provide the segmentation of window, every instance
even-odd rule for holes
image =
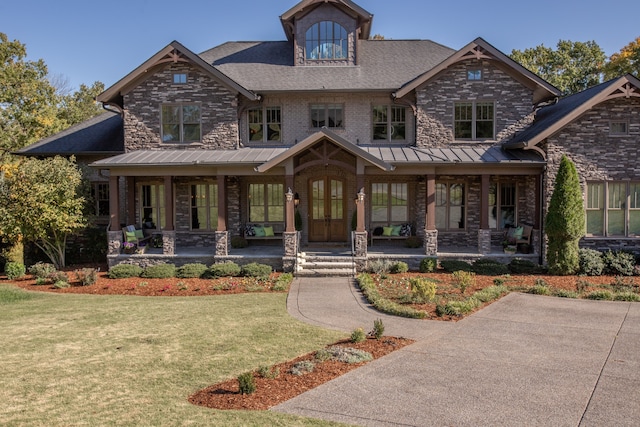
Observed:
[[[515,227],[517,222],[516,207],[516,185],[513,183],[491,183],[489,190],[489,201],[488,205],[489,211],[489,227],[495,229],[503,229],[509,227]]]
[[[587,235],[612,237],[617,236],[640,236],[640,182],[589,182],[587,186],[586,217],[587,227]]]
[[[454,104],[454,135],[455,139],[479,140],[494,139],[494,102],[459,102]]]
[[[343,128],[343,108],[342,104],[313,104],[310,106],[311,126],[313,128],[320,128],[324,127],[331,128]]]
[[[462,183],[441,183],[436,183],[436,228],[439,230],[457,230],[465,228],[465,185]]]
[[[187,74],[185,73],[174,73],[173,76],[173,84],[186,84],[187,82]]]
[[[281,111],[280,107],[266,107],[264,108],[254,108],[248,110],[249,136],[249,140],[263,142],[268,141],[281,142]]]
[[[625,121],[614,121],[610,123],[610,135],[617,136],[628,135],[628,123]]]
[[[160,184],[148,184],[140,186],[140,192],[141,196],[140,205],[142,222],[143,228],[156,229],[162,228],[165,224],[165,202],[164,185]]]
[[[280,222],[284,221],[284,188],[283,184],[271,183],[256,183],[254,184],[249,184],[248,194],[249,200],[249,220],[252,222]]]
[[[181,105],[162,105],[162,142],[193,142],[201,140],[201,126],[200,122],[201,114],[201,109],[199,105],[191,104],[185,104]]]
[[[373,118],[373,140],[405,140],[406,120],[406,110],[404,107],[380,105],[382,106],[374,106],[372,114]]]
[[[218,211],[218,201],[217,184],[191,184],[191,230],[215,230],[217,227]]]
[[[408,204],[407,183],[372,183],[371,192],[371,218],[372,222],[384,222],[389,224],[393,223],[406,222],[408,217]]]
[[[94,183],[91,189],[94,210],[94,214],[98,216],[110,216],[109,205],[109,183]]]
[[[467,80],[472,81],[481,81],[482,79],[482,71],[479,69],[471,69],[467,70]]]
[[[313,25],[306,33],[306,59],[311,60],[342,60],[348,58],[348,41],[347,32],[342,26],[337,23],[329,21],[323,21]]]

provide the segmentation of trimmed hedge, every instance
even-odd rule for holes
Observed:
[[[473,270],[476,274],[494,276],[504,275],[509,273],[509,269],[507,265],[492,259],[481,258],[475,261],[472,265]]]
[[[203,277],[206,272],[207,272],[208,268],[205,264],[197,263],[190,263],[182,266],[176,269],[176,278],[198,278]]]
[[[205,274],[205,277],[211,278],[224,277],[228,277],[239,276],[241,273],[241,267],[234,262],[230,261],[218,263],[211,265]]]
[[[156,265],[148,266],[142,273],[141,277],[146,278],[172,278],[176,276],[176,268],[174,264],[161,263]]]
[[[137,265],[127,264],[118,264],[110,269],[108,273],[108,278],[113,279],[117,279],[135,277],[139,277],[143,274],[143,269]]]
[[[451,273],[457,271],[473,272],[473,268],[472,265],[464,261],[456,260],[441,260],[440,263],[441,267],[447,272]]]
[[[241,274],[246,277],[264,278],[268,278],[272,271],[272,267],[270,265],[257,263],[253,262],[255,263],[250,263],[245,265],[241,267]]]

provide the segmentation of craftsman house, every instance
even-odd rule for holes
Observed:
[[[588,232],[582,244],[597,247],[637,247],[640,233],[640,170],[636,165],[640,143],[640,81],[628,75],[561,100],[558,90],[479,37],[457,51],[428,40],[371,40],[373,15],[349,0],[304,0],[279,17],[287,40],[270,42],[228,42],[199,54],[174,41],[97,97],[109,112],[70,132],[87,147],[64,148],[57,137],[21,150],[22,155],[74,151],[77,157],[88,156],[102,203],[97,208],[109,224],[109,264],[139,257],[147,260],[152,254],[122,255],[125,225],[137,227],[160,243],[157,255],[175,259],[195,248],[215,261],[243,256],[242,248],[230,254],[232,238],[242,236],[255,246],[277,249],[275,267],[293,270],[300,248],[328,242],[350,246],[362,266],[373,247],[398,247],[411,236],[422,244],[414,253],[422,257],[448,251],[486,255],[501,252],[506,229],[514,227],[524,231],[519,249],[539,259],[544,249],[543,219],[560,158],[564,153],[577,164],[584,189]],[[99,125],[109,129],[113,144],[104,144],[106,132],[95,131]]]

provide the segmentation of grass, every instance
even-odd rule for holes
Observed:
[[[276,426],[324,426],[337,424],[264,411],[220,411],[194,406],[187,402],[187,397],[197,390],[265,365],[272,365],[311,351],[344,337],[341,333],[312,327],[292,319],[286,312],[286,294],[246,294],[206,297],[144,297],[42,294],[29,293],[9,286],[0,286],[0,359],[4,368],[0,373],[0,418],[6,426],[128,425],[153,426],[175,425]]]

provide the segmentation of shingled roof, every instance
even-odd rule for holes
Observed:
[[[201,53],[200,57],[241,85],[254,92],[302,91],[393,91],[426,71],[431,69],[453,54],[455,50],[429,40],[360,40],[358,48],[358,66],[294,66],[293,45],[287,41],[257,42],[229,42]]]
[[[96,116],[28,146],[16,151],[15,154],[28,156],[79,155],[114,155],[124,152],[124,140],[123,121],[119,114],[111,112],[105,112]]]

